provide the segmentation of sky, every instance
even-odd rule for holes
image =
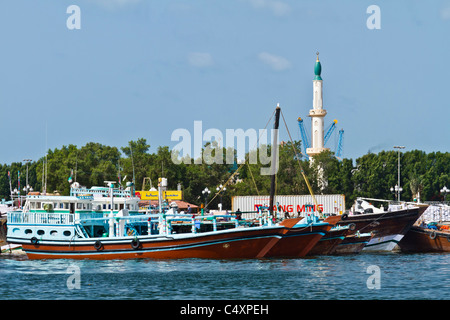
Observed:
[[[293,140],[301,140],[297,117],[304,117],[306,130],[310,133],[309,111],[312,107],[312,84],[316,52],[320,52],[324,93],[325,129],[337,118],[337,128],[326,147],[335,150],[338,130],[344,129],[342,158],[356,159],[367,153],[393,149],[395,145],[405,146],[405,151],[414,150],[450,152],[449,119],[450,1],[382,1],[346,0],[340,1],[254,0],[29,0],[0,1],[0,126],[3,139],[0,151],[0,164],[20,162],[24,159],[38,160],[49,150],[72,144],[82,147],[90,141],[120,148],[127,145],[128,141],[143,138],[151,145],[150,152],[156,152],[158,146],[174,147],[178,142],[170,140],[172,133],[180,127],[194,133],[194,121],[202,121],[202,129],[216,128],[225,134],[226,129],[263,129],[279,103]],[[371,4],[379,7],[379,29],[368,28],[368,20],[374,22],[373,11],[366,12]],[[79,7],[79,29],[68,28],[76,12],[67,10],[72,4]],[[283,123],[280,127],[280,140],[290,140]]]

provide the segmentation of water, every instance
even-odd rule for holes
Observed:
[[[442,300],[450,298],[450,254],[412,254],[390,253],[382,254],[362,253],[357,255],[343,256],[322,256],[299,259],[253,260],[213,260],[193,259],[171,260],[114,260],[110,261],[42,260],[29,260],[24,256],[0,255],[0,296],[2,300],[14,299],[75,300],[211,300],[342,300],[399,300],[421,299]],[[379,267],[379,289],[368,289],[368,277],[376,275],[368,272],[374,266]],[[74,274],[71,269],[80,271]]]

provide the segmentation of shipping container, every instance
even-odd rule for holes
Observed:
[[[274,203],[280,210],[278,210],[278,216],[281,218],[287,214],[291,217],[304,216],[309,213],[318,212],[311,195],[278,195],[274,197]],[[243,213],[241,218],[249,219],[256,218],[256,212],[259,207],[269,207],[270,197],[268,194],[263,196],[236,196],[232,198],[232,211],[234,212],[239,209]],[[315,195],[318,206],[324,214],[343,214],[345,210],[345,196],[342,194],[332,194],[328,195]]]

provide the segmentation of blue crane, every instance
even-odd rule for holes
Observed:
[[[306,152],[306,148],[310,148],[309,140],[304,127],[303,119],[300,117],[299,116],[298,121],[302,140],[303,152],[303,156],[308,159],[309,159],[309,157]]]
[[[336,154],[336,158],[340,160],[342,160],[341,157],[343,145],[343,137],[344,131],[342,128],[339,132],[339,136],[337,148]]]
[[[302,141],[303,151],[303,155],[306,159],[310,159],[306,152],[306,149],[311,147],[310,146],[309,140],[308,138],[303,121],[304,120],[300,117],[299,116],[298,120]],[[342,128],[339,132],[339,136],[338,143],[336,150],[336,156],[340,161],[341,159],[340,158],[342,153],[342,149],[343,135],[344,131]],[[324,137],[324,144],[326,144],[331,136],[336,127],[337,122],[336,118],[329,127]]]
[[[335,119],[327,130],[327,131],[324,137],[324,144],[326,144],[335,128],[338,121]]]

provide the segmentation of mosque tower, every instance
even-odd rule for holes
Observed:
[[[321,65],[319,59],[319,54],[317,51],[317,59],[314,67],[315,76],[313,80],[313,109],[311,109],[309,113],[309,117],[311,117],[311,148],[306,149],[306,152],[309,156],[311,160],[313,156],[330,149],[324,147],[324,118],[327,113],[323,108],[323,82],[321,76]]]

